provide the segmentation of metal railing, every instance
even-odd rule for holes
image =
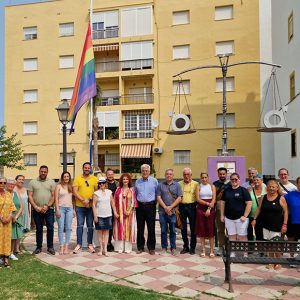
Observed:
[[[108,72],[122,71],[133,70],[152,69],[153,67],[153,60],[152,58],[150,59],[139,59],[135,60],[117,61],[99,62],[95,62],[95,68],[97,73]]]
[[[122,96],[122,104],[152,104],[154,101],[154,97],[153,93],[144,93],[140,94],[126,94]]]
[[[93,30],[92,37],[93,35],[93,39],[102,39],[118,37],[119,35],[119,28],[117,27],[112,27],[114,28],[109,28],[97,30]]]
[[[152,138],[153,136],[153,130],[151,129],[149,130],[129,130],[131,131],[125,130],[124,133],[124,137],[122,138],[126,139],[143,138]]]
[[[101,98],[100,104],[98,105],[103,106],[119,105],[120,103],[120,97],[118,96],[114,97],[107,97],[107,98],[105,97]]]

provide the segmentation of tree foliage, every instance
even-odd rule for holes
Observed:
[[[6,136],[7,131],[5,126],[1,126],[3,127],[0,127],[0,165],[1,167],[5,167],[13,169],[23,170],[24,169],[23,162],[23,155],[22,144],[20,140],[17,140],[17,133],[15,133],[10,136]]]

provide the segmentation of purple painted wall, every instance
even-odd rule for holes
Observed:
[[[243,156],[209,156],[208,159],[207,164],[207,168],[211,183],[217,180],[218,180],[217,171],[217,170],[219,166],[223,166],[225,163],[225,167],[229,168],[229,173],[232,173],[232,171],[237,172],[240,176],[241,184],[245,182],[246,169],[245,164],[245,157]]]

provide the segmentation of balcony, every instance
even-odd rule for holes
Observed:
[[[107,128],[100,127],[100,131],[98,133],[98,140],[118,140],[119,138],[119,128],[117,127],[105,127]]]
[[[153,93],[144,93],[140,94],[131,94],[123,95],[122,98],[122,104],[128,105],[133,104],[153,104],[154,100],[153,102],[154,97]]]
[[[119,36],[119,28],[117,27],[113,27],[109,28],[96,30],[93,30],[93,34],[92,32],[93,39],[101,39],[114,38]]]
[[[153,59],[151,58],[149,59],[139,59],[135,60],[117,61],[99,62],[95,62],[95,65],[96,73],[109,72],[123,71],[134,70],[153,69]]]
[[[101,98],[101,102],[100,102],[99,106],[104,106],[119,105],[120,103],[120,97],[116,96],[118,97],[111,97]]]

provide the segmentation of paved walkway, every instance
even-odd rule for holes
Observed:
[[[300,271],[285,266],[280,271],[268,270],[264,266],[256,265],[232,265],[232,270],[234,293],[227,292],[228,285],[224,283],[224,265],[221,258],[217,257],[211,259],[207,257],[203,258],[199,256],[199,244],[197,244],[196,255],[179,254],[175,257],[169,254],[159,256],[159,252],[152,256],[147,253],[139,254],[134,253],[128,254],[109,253],[109,257],[100,256],[83,251],[79,254],[59,255],[52,256],[44,252],[36,256],[41,260],[58,267],[103,281],[140,289],[148,289],[181,297],[192,297],[203,299],[212,299],[216,297],[231,298],[238,300],[280,299],[284,300],[295,299],[300,299]],[[24,241],[25,249],[32,252],[35,248],[35,234],[31,231]],[[177,248],[178,252],[183,248],[180,232],[177,236]],[[157,249],[160,250],[160,237],[159,226],[157,223]],[[73,230],[71,247],[75,246],[75,230]],[[55,249],[58,249],[57,231],[55,233]]]

